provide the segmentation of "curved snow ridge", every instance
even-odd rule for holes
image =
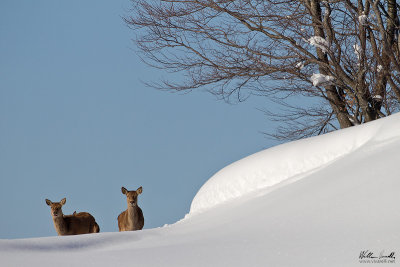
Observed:
[[[326,134],[281,145],[264,150],[249,156],[231,164],[219,171],[204,184],[194,198],[191,205],[190,211],[190,215],[202,212],[214,206],[252,192],[275,185],[293,177],[312,171],[356,150],[365,145],[370,141],[378,142],[383,142],[390,139],[399,138],[400,134],[400,113],[389,117],[358,126],[345,129]]]

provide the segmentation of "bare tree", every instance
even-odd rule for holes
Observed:
[[[400,100],[400,43],[399,4],[394,0],[347,0],[343,1],[333,0],[320,1],[316,0],[290,1],[283,0],[132,0],[131,14],[123,19],[137,34],[136,42],[143,55],[143,60],[154,67],[184,74],[185,80],[178,82],[167,80],[152,85],[159,88],[179,91],[203,88],[228,100],[235,96],[239,101],[250,94],[262,96],[281,105],[282,111],[273,111],[267,108],[266,113],[272,119],[282,123],[273,136],[279,139],[293,139],[320,134],[339,128],[344,128],[371,121],[398,111]],[[312,100],[297,105],[299,97]]]

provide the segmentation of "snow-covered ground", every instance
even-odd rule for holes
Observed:
[[[178,223],[165,227],[134,232],[93,234],[89,235],[8,240],[0,240],[0,266],[204,266],[356,266],[368,264],[360,262],[359,256],[362,251],[372,252],[374,256],[400,255],[400,176],[399,172],[400,156],[400,113],[390,117],[363,125],[312,138],[281,145],[252,155],[228,166],[209,179],[193,200],[190,213]],[[380,265],[396,266],[400,264],[400,259],[381,258],[380,261],[396,261]],[[377,259],[364,258],[363,261],[372,261]]]

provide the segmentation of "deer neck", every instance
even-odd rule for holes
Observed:
[[[58,235],[62,235],[66,234],[67,230],[67,227],[66,223],[64,219],[64,215],[60,215],[62,216],[58,216],[54,217],[53,215],[53,220],[56,231],[57,231]]]
[[[138,216],[138,207],[137,205],[135,206],[128,206],[127,213],[128,213],[128,217],[131,219],[132,219]]]

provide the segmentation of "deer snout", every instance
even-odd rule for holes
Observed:
[[[136,206],[136,205],[135,201],[131,201],[129,202],[131,206]]]

